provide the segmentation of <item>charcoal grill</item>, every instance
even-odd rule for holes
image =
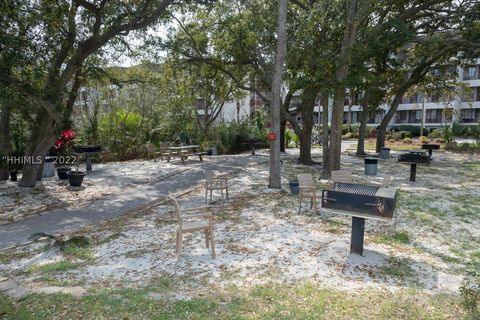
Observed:
[[[431,158],[426,152],[420,151],[410,151],[410,152],[402,154],[399,155],[398,161],[401,162],[406,163],[411,165],[410,170],[410,181],[415,181],[416,179],[416,174],[417,164],[429,164],[431,160]]]
[[[92,157],[93,155],[102,151],[102,147],[99,145],[78,145],[73,147],[74,151],[79,154],[85,154],[86,162],[86,170],[88,171],[92,171]]]
[[[422,149],[428,150],[428,152],[431,159],[432,155],[432,151],[435,150],[436,150],[440,149],[440,145],[438,144],[422,144]]]
[[[352,220],[351,243],[350,252],[362,255],[363,251],[365,219],[371,219],[387,221],[391,220],[394,216],[396,197],[396,189],[390,188],[385,188],[369,185],[337,182],[332,189],[322,191],[322,207],[332,209],[337,213],[344,214],[352,216]]]
[[[255,155],[255,151],[256,147],[262,144],[262,141],[258,139],[252,138],[248,138],[250,139],[244,139],[242,143],[242,144],[246,146],[250,146],[251,150],[251,155]]]

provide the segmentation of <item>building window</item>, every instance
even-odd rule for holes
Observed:
[[[429,109],[427,110],[426,111],[425,122],[428,123],[441,123],[442,121],[442,109]]]
[[[352,112],[351,114],[352,118],[351,122],[354,123],[358,123],[359,121],[359,116],[358,118],[359,112]]]
[[[405,110],[401,111],[398,112],[398,117],[401,122],[402,120],[402,122],[407,120],[407,111]]]
[[[461,112],[461,122],[464,123],[471,123],[475,122],[475,109],[462,109]]]
[[[411,110],[409,113],[409,123],[420,123],[422,118],[422,111],[420,110]]]
[[[475,101],[480,101],[480,87],[476,87],[474,91],[476,91],[476,97]]]
[[[477,79],[477,75],[478,75],[477,71],[477,67],[475,66],[471,66],[465,69],[464,77],[464,80],[468,80]]]

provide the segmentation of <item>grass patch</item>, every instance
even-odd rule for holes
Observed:
[[[54,262],[42,265],[37,265],[31,266],[28,270],[27,268],[27,273],[45,273],[47,274],[52,273],[61,272],[78,268],[78,265],[72,262],[68,261],[61,261],[57,262]]]
[[[374,241],[379,243],[394,244],[400,244],[404,245],[410,243],[410,237],[408,233],[404,231],[401,231],[397,232],[384,234],[380,236],[375,238]]]
[[[381,271],[384,275],[404,281],[412,280],[416,278],[416,274],[414,270],[410,267],[411,262],[409,259],[401,258],[389,257],[387,265],[381,267]]]
[[[32,256],[35,253],[23,251],[21,252],[0,252],[0,263],[5,264],[15,260],[18,260]]]
[[[214,290],[214,294],[188,300],[171,300],[165,293],[165,300],[156,301],[148,297],[149,289],[92,290],[80,298],[62,294],[47,295],[33,294],[15,302],[0,295],[0,311],[5,319],[57,318],[74,319],[86,318],[93,319],[457,319],[464,314],[458,296],[446,295],[431,295],[411,290],[394,292],[375,290],[345,293],[345,292],[319,288],[318,284],[307,283],[292,285],[262,285],[249,290],[231,288]]]

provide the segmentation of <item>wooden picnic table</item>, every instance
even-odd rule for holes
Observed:
[[[170,147],[167,149],[172,152],[172,156],[179,156],[183,164],[185,161],[185,159],[187,159],[189,154],[190,155],[195,155],[199,156],[200,161],[204,161],[203,160],[202,156],[208,154],[205,152],[198,152],[198,150],[200,146],[198,145],[186,145],[182,146]]]

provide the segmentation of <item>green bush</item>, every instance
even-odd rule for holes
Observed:
[[[205,149],[215,144],[217,147],[217,151],[222,154],[234,154],[251,149],[249,145],[244,145],[243,141],[247,139],[257,139],[262,141],[262,145],[258,147],[264,147],[268,146],[266,130],[260,129],[256,126],[251,126],[248,121],[246,121],[239,123],[231,123],[221,122],[210,128],[206,136],[196,136],[195,139],[190,141],[202,145]]]
[[[472,319],[480,319],[480,258],[474,258],[468,265],[466,273],[466,276],[462,282],[460,289],[462,300],[462,304],[467,312],[472,316]]]
[[[410,144],[413,142],[411,138],[407,137],[403,139],[403,143]]]
[[[342,136],[343,139],[351,139],[355,138],[355,134],[353,132],[349,132],[343,135]]]
[[[125,111],[121,110],[113,113],[104,114],[99,121],[99,143],[105,146],[121,160],[126,160],[140,156],[144,149],[138,147],[147,143],[148,132],[143,131],[148,130],[144,124],[144,119],[138,113]]]
[[[428,134],[428,138],[431,139],[443,138],[443,133],[442,129],[434,129]]]
[[[394,127],[394,131],[400,132],[405,131],[411,132],[410,133],[410,138],[420,136],[421,129],[420,126],[406,125],[400,125],[402,126],[398,126]],[[425,128],[424,131],[426,130]]]
[[[448,125],[447,125],[442,128],[443,140],[445,141],[446,145],[445,147],[448,149],[451,149],[455,147],[455,142],[454,140],[455,136],[455,132],[458,132],[458,129],[456,129],[458,125],[459,124],[454,124],[450,126]]]
[[[344,134],[351,132],[356,132],[358,135],[359,126],[358,124],[354,124],[350,125],[346,124],[343,124],[342,127],[342,135],[346,135]]]
[[[293,144],[294,142],[295,147],[299,147],[300,140],[298,136],[294,133],[292,139]]]
[[[285,142],[286,148],[289,148],[290,146],[291,140],[292,142],[293,137],[292,132],[291,134],[290,130],[286,129],[285,132]]]
[[[372,138],[376,136],[376,130],[374,126],[368,126],[367,124],[365,131],[365,137],[369,137]]]

